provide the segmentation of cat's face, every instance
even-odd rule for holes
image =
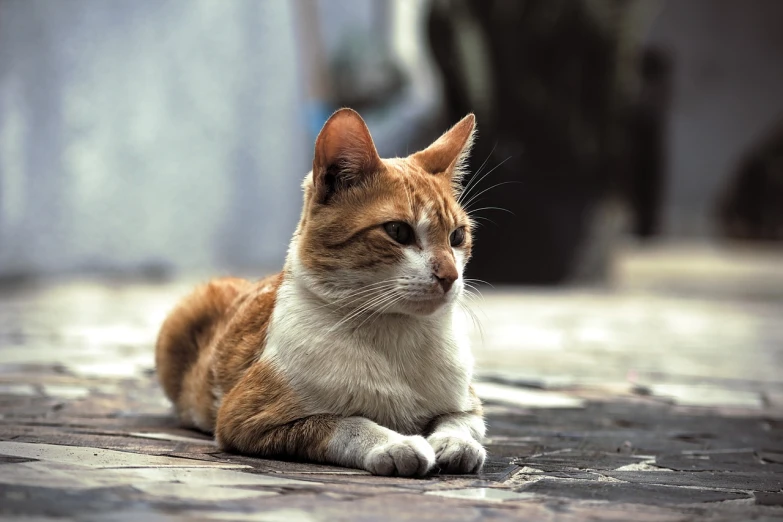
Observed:
[[[461,165],[469,151],[474,129],[474,117],[468,116],[426,149],[403,159],[379,159],[366,125],[356,112],[344,109],[334,114],[325,125],[317,140],[313,172],[305,181],[305,204],[295,243],[297,250],[294,269],[311,291],[348,311],[369,311],[415,315],[428,315],[459,299],[463,291],[463,271],[471,252],[471,221],[457,201]]]

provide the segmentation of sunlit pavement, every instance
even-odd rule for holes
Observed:
[[[783,518],[783,252],[753,250],[728,253],[712,248],[660,248],[627,250],[616,259],[614,283],[603,289],[486,289],[472,303],[476,318],[473,333],[479,380],[476,387],[487,405],[490,459],[481,476],[436,476],[421,480],[377,477],[343,468],[249,458],[221,453],[207,436],[177,427],[153,375],[153,342],[162,318],[193,281],[152,285],[115,282],[53,282],[0,288],[0,519],[151,520],[375,520],[382,518],[417,520],[579,520],[587,518],[621,520],[730,520]]]

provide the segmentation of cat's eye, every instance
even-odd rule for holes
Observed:
[[[412,243],[414,239],[414,232],[409,224],[402,222],[391,222],[384,224],[384,228],[388,235],[397,242],[403,245],[408,245]]]
[[[459,247],[464,243],[465,239],[465,231],[464,226],[456,229],[451,233],[450,238],[450,245],[453,247]]]

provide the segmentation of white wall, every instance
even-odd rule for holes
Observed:
[[[184,269],[224,264],[259,266],[280,264],[299,212],[301,180],[311,164],[311,145],[307,143],[291,7],[288,2],[262,2],[255,0],[122,1],[88,0],[12,0],[0,2],[0,273],[29,272],[67,272],[91,267],[125,269],[160,261]]]

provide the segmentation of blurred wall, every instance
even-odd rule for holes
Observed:
[[[311,162],[311,145],[307,143],[292,9],[289,2],[198,0],[4,0],[0,2],[0,274],[82,271],[92,269],[133,270],[140,266],[160,264],[184,269],[220,265],[261,267],[280,263],[299,213],[300,183]]]
[[[423,21],[429,3],[416,0],[298,0],[0,0],[0,276],[86,272],[132,272],[151,267],[178,270],[248,269],[257,272],[279,268],[301,208],[300,184],[312,161],[312,139],[331,110],[328,70],[334,57],[372,42],[400,69],[406,82],[396,97],[364,112],[380,151],[386,155],[405,154],[418,144],[414,137],[438,110],[440,91],[426,57]],[[372,76],[372,63],[358,65],[359,79]]]
[[[679,236],[704,236],[713,234],[712,212],[718,193],[734,170],[743,153],[755,143],[783,116],[783,5],[780,0],[669,0],[664,2],[648,37],[648,42],[669,51],[674,61],[674,85],[668,137],[669,163],[666,202],[666,233]]]

